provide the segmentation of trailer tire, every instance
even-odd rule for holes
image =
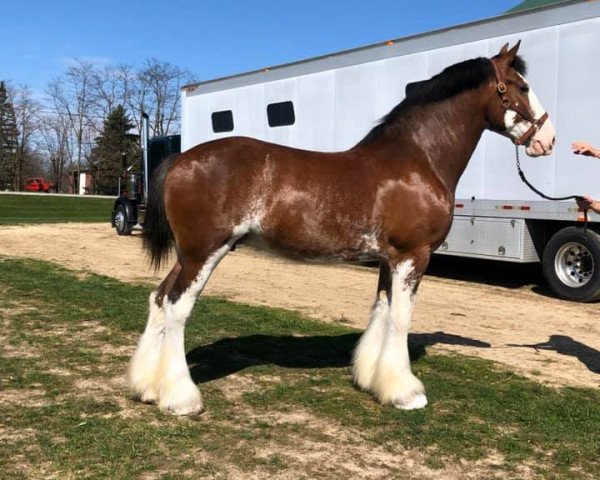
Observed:
[[[119,235],[130,235],[132,230],[125,205],[119,205],[116,210],[113,221],[116,230]]]
[[[543,256],[543,269],[545,278],[553,291],[561,298],[572,301],[587,302],[592,302],[600,299],[600,236],[596,232],[578,227],[567,227],[557,232],[550,240],[546,246]]]

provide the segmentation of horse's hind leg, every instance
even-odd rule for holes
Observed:
[[[135,398],[147,403],[154,403],[158,401],[157,369],[164,337],[165,327],[165,314],[163,306],[163,298],[173,285],[181,269],[181,265],[178,261],[155,291],[150,294],[149,305],[149,315],[145,331],[140,340],[136,351],[131,360],[128,371],[128,385]]]
[[[200,392],[192,380],[185,357],[184,338],[185,325],[197,298],[203,289],[212,272],[219,262],[230,250],[235,241],[233,239],[207,257],[198,258],[192,255],[186,255],[181,262],[182,267],[172,287],[164,299],[165,325],[165,330],[160,359],[157,372],[159,405],[162,410],[178,415],[186,415],[200,412],[204,409]]]

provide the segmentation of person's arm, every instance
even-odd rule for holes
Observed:
[[[574,153],[583,155],[588,156],[592,156],[600,159],[600,149],[598,149],[589,143],[585,142],[578,141],[573,143],[572,143],[571,147]]]

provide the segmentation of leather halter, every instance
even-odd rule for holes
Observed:
[[[490,59],[493,67],[496,81],[496,89],[501,101],[501,105],[504,110],[508,110],[509,108],[514,111],[531,124],[531,127],[522,135],[516,139],[511,139],[515,145],[519,146],[527,143],[530,139],[542,126],[549,117],[547,112],[544,112],[537,120],[526,109],[525,111],[516,105],[511,105],[511,101],[506,96],[507,89],[506,84],[502,79],[496,62],[492,59]]]

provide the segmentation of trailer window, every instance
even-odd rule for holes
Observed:
[[[270,127],[276,127],[289,125],[293,125],[295,121],[294,107],[292,101],[285,101],[287,102],[273,103],[268,105],[267,108],[268,122]]]
[[[231,109],[226,111],[213,112],[211,116],[213,132],[217,133],[233,131],[234,127],[233,119],[233,115]]]

